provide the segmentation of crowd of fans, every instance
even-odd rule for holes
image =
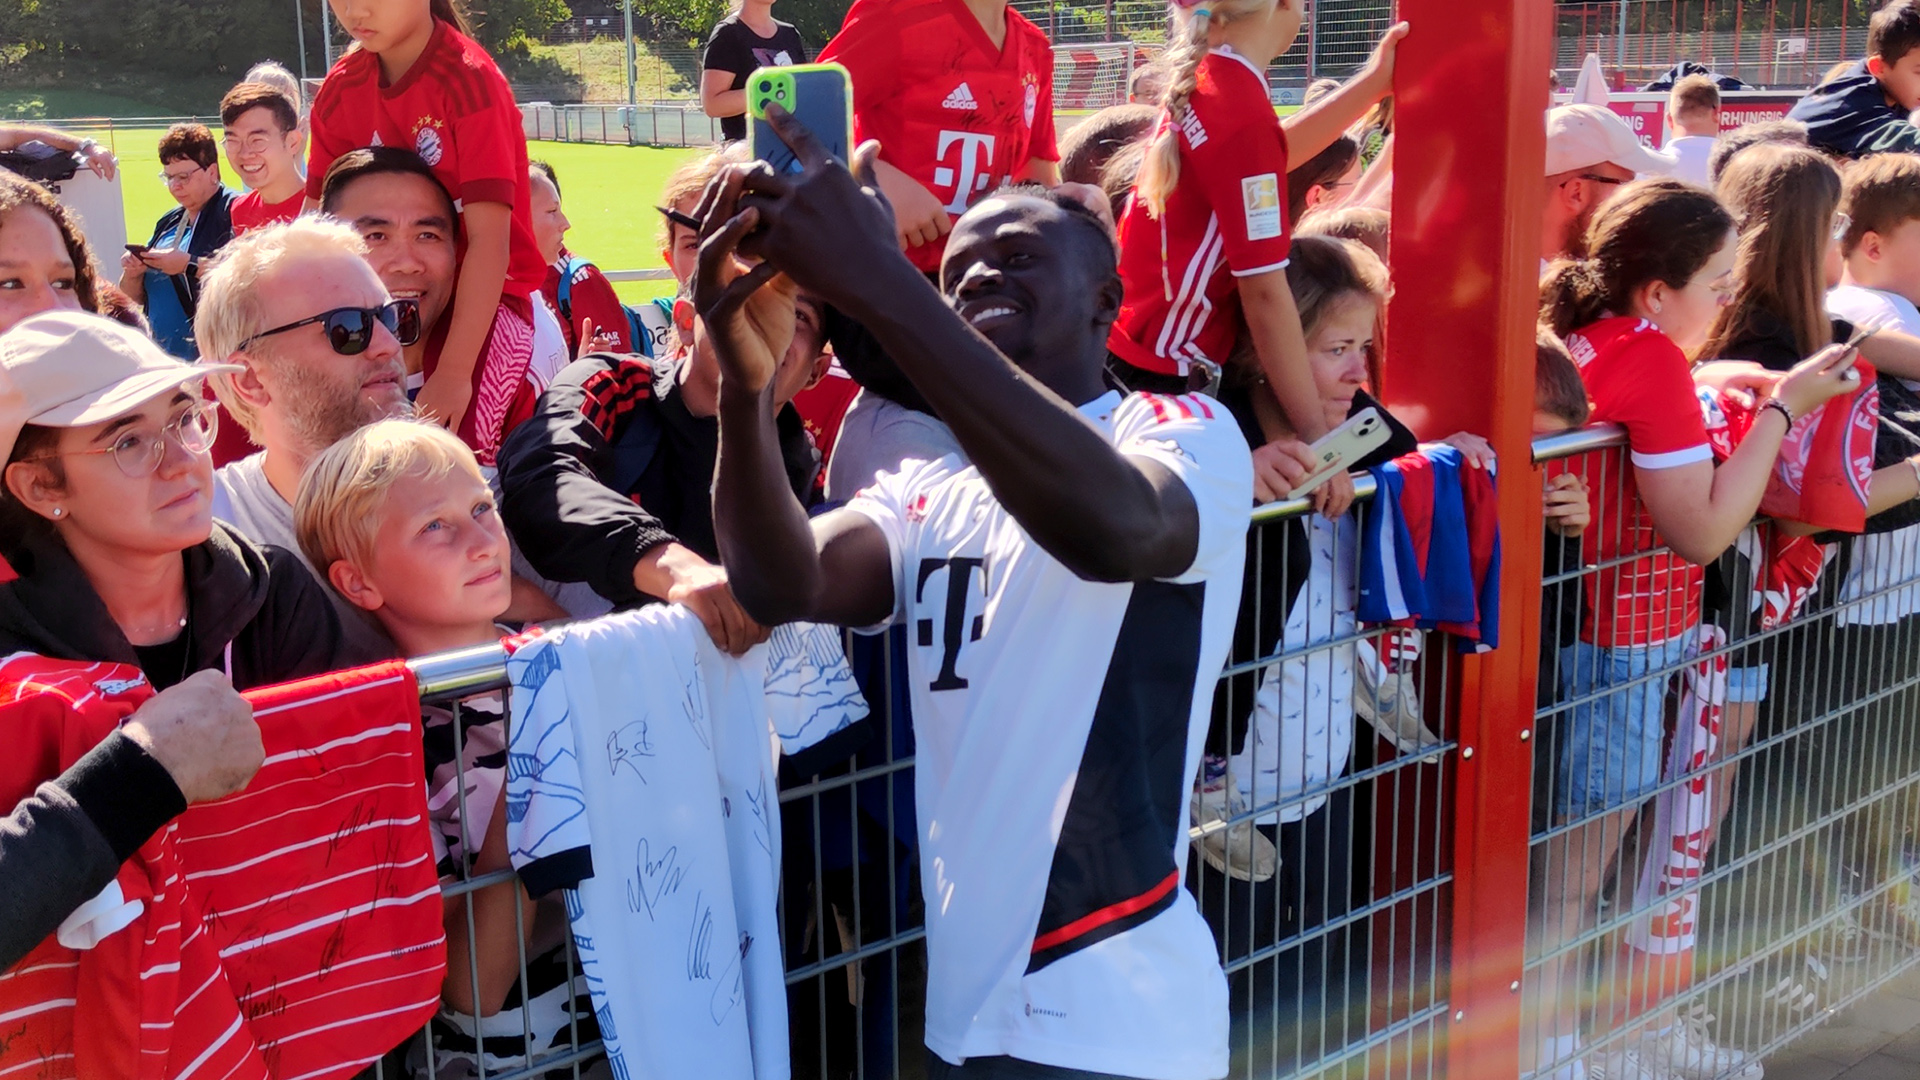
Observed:
[[[1315,868],[1349,862],[1354,822],[1320,790],[1347,769],[1367,691],[1418,664],[1418,635],[1356,640],[1354,485],[1344,471],[1311,492],[1314,513],[1249,531],[1248,510],[1285,497],[1318,465],[1311,443],[1366,408],[1381,410],[1392,436],[1353,470],[1414,452],[1418,440],[1376,400],[1391,280],[1394,27],[1352,80],[1311,87],[1305,110],[1278,120],[1263,73],[1300,29],[1298,3],[1232,0],[1175,7],[1168,54],[1135,81],[1136,102],[1089,116],[1056,141],[1045,35],[1006,5],[860,0],[821,55],[850,69],[859,149],[849,170],[786,117],[772,121],[806,168],[776,177],[732,144],[685,164],[660,194],[660,243],[677,295],[629,307],[570,241],[559,173],[529,156],[509,88],[451,0],[407,0],[342,15],[356,42],[308,105],[284,68],[258,66],[221,101],[221,132],[180,124],[159,140],[170,210],[109,282],[74,217],[39,184],[0,170],[1,554],[2,651],[133,666],[157,692],[126,726],[20,804],[0,831],[0,964],[25,956],[174,813],[243,786],[262,753],[235,690],[653,603],[681,603],[734,655],[796,618],[890,631],[913,676],[894,704],[919,735],[919,806],[948,816],[920,845],[928,888],[993,847],[1041,924],[1026,973],[974,970],[990,940],[976,916],[927,904],[930,1076],[1224,1075],[1228,992],[1218,962],[1338,919],[1352,891]],[[1873,18],[1869,53],[1780,121],[1723,133],[1715,83],[1697,75],[1673,87],[1668,150],[1649,150],[1605,107],[1561,105],[1548,113],[1535,432],[1621,424],[1631,467],[1603,486],[1568,468],[1546,476],[1547,569],[1613,568],[1544,597],[1541,705],[1570,702],[1541,752],[1543,855],[1533,890],[1537,944],[1549,950],[1592,926],[1627,826],[1660,780],[1667,678],[1699,653],[1703,623],[1736,644],[1762,630],[1756,596],[1779,565],[1812,567],[1772,627],[1837,607],[1860,656],[1913,655],[1920,557],[1920,445],[1897,423],[1879,427],[1862,531],[1846,536],[1815,520],[1753,526],[1794,425],[1875,379],[1884,416],[1920,411],[1920,135],[1910,123],[1920,1],[1893,0]],[[496,1070],[594,1032],[555,920],[515,917],[525,887],[508,881],[448,909],[449,976],[441,1015],[404,1067]],[[1761,1074],[1694,1021],[1652,1019],[1625,1045],[1584,1053],[1586,965],[1547,965],[1529,1052],[1551,1076],[1627,1079]],[[504,709],[496,697],[465,718],[457,764],[449,713],[427,713],[429,801],[449,877],[505,867]],[[768,0],[749,0],[712,31],[702,105],[741,138],[747,72],[810,55]],[[1785,649],[1732,651],[1720,758],[1739,753],[1767,711],[1811,710]],[[37,140],[111,176],[111,155],[55,130],[3,129],[0,151]],[[1231,940],[1219,904],[1276,911],[1248,940]],[[1062,715],[1083,715],[1087,756],[1045,747]],[[1333,983],[1328,945],[1275,982]],[[1071,1022],[1030,995],[1094,994]],[[1077,832],[1087,814],[1131,823],[1120,839]],[[1469,468],[1494,465],[1485,441],[1450,438]],[[1290,659],[1215,683],[1222,668],[1282,653]],[[1208,911],[1169,880],[1210,877]],[[1214,827],[1186,867],[1187,824]]]

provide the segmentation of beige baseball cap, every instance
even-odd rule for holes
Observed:
[[[1678,167],[1675,156],[1647,148],[1620,117],[1606,107],[1589,104],[1575,104],[1550,108],[1546,120],[1547,148],[1544,176],[1554,176],[1607,162],[1641,175],[1669,175]]]
[[[28,423],[54,427],[78,427],[112,419],[168,391],[211,374],[244,370],[240,365],[185,362],[171,356],[138,330],[99,315],[70,310],[35,314],[0,336],[0,462],[10,457],[22,427]]]

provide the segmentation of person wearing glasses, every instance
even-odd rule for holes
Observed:
[[[1678,164],[1672,156],[1644,147],[1627,123],[1605,106],[1577,104],[1551,108],[1546,116],[1547,140],[1541,259],[1542,272],[1555,258],[1583,256],[1580,246],[1595,212],[1638,175],[1670,175]]]
[[[220,104],[225,156],[249,191],[235,198],[230,208],[235,237],[268,224],[291,220],[302,212],[305,196],[305,182],[298,154],[302,139],[296,106],[279,88],[258,82],[242,82],[229,91]]]
[[[200,355],[193,338],[193,320],[199,293],[200,263],[226,244],[232,237],[231,205],[234,194],[222,185],[216,143],[204,124],[180,124],[172,126],[159,141],[160,179],[179,206],[160,218],[147,245],[130,245],[122,258],[120,288],[143,307],[156,341],[171,355],[192,361]]]
[[[420,336],[419,305],[412,299],[394,300],[366,260],[367,244],[349,227],[326,217],[307,217],[258,229],[234,241],[208,266],[195,330],[207,359],[221,361],[209,382],[219,402],[262,450],[218,468],[213,475],[212,514],[253,542],[285,549],[304,562],[296,537],[292,501],[308,462],[339,440],[373,421],[411,415],[402,350]],[[330,593],[351,640],[391,656],[393,646],[372,621]]]
[[[323,590],[288,551],[258,547],[213,518],[210,448],[218,421],[197,385],[208,375],[237,373],[236,365],[189,365],[167,355],[138,331],[89,312],[53,311],[25,319],[0,340],[0,366],[25,422],[7,445],[0,527],[17,578],[0,586],[0,655],[28,652],[51,658],[137,665],[156,690],[165,690],[204,670],[222,671],[241,690],[323,672],[371,658],[353,655]]]

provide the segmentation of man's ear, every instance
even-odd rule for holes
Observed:
[[[1103,332],[1115,322],[1123,300],[1123,286],[1120,277],[1116,274],[1109,277],[1096,292],[1095,326]]]
[[[226,381],[238,397],[257,412],[271,404],[271,393],[261,380],[259,372],[259,362],[243,351],[235,353],[227,362],[240,364],[244,370],[229,375]]]
[[[352,604],[364,611],[375,612],[384,606],[384,599],[378,589],[366,576],[362,570],[343,559],[333,561],[327,570],[327,578],[331,585]]]
[[[819,384],[826,376],[831,367],[834,358],[831,352],[823,352],[814,359],[809,376],[802,388],[803,391],[810,389]]]

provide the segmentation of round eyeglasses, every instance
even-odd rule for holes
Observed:
[[[111,454],[120,470],[127,478],[138,479],[152,475],[158,468],[165,455],[165,445],[170,440],[192,456],[210,453],[217,431],[217,414],[212,403],[198,402],[187,406],[162,427],[139,424],[117,433],[109,446],[39,455],[28,460],[45,460],[50,458],[102,454]]]

